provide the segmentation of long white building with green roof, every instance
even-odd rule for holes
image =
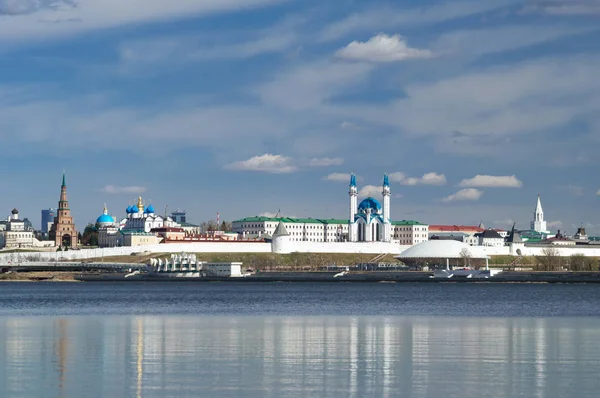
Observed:
[[[392,221],[390,217],[390,190],[388,176],[384,176],[382,188],[383,207],[377,199],[369,197],[358,203],[357,196],[356,177],[352,174],[350,182],[350,204],[349,219],[337,219],[274,217],[255,216],[237,220],[232,223],[232,229],[244,239],[251,238],[271,238],[279,224],[283,224],[289,236],[289,242],[323,242],[327,243],[338,242],[373,242],[392,243],[400,245],[414,245],[428,240],[428,225],[415,221],[410,220]]]

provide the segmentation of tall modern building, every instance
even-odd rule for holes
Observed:
[[[175,223],[186,223],[186,214],[187,214],[185,210],[181,210],[177,209],[171,213],[171,217]]]
[[[41,210],[41,229],[44,233],[48,233],[53,223],[56,216],[56,209],[52,208],[48,208],[50,209]]]

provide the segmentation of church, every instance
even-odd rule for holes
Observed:
[[[161,239],[157,234],[151,231],[160,228],[176,228],[180,226],[170,217],[157,215],[152,204],[145,206],[141,195],[137,200],[137,204],[126,207],[126,217],[117,222],[115,218],[109,215],[105,204],[103,213],[97,218],[96,223],[98,230],[98,241],[100,247],[135,246],[150,245],[159,243]]]

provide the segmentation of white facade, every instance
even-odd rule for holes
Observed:
[[[25,222],[19,218],[19,213],[17,209],[13,209],[10,216],[9,216],[4,224],[6,228],[0,232],[0,248],[11,249],[22,248],[54,247],[54,241],[40,241],[36,239],[33,230],[27,230],[25,227]]]
[[[428,240],[429,233],[428,230],[428,225],[412,221],[401,221],[397,222],[392,222],[392,240],[399,242],[400,245],[412,245],[424,242]]]
[[[544,219],[544,215],[542,207],[541,202],[540,196],[538,195],[536,207],[533,214],[534,216],[533,221],[531,221],[530,226],[531,230],[543,234],[548,234],[547,225],[546,221]]]
[[[280,222],[284,225],[290,236],[290,242],[342,242],[347,240],[348,232],[348,224],[347,220],[330,219],[316,219],[308,218],[304,219],[283,217],[279,218],[261,217],[250,217],[232,222],[232,230],[240,235],[242,239],[271,237]]]

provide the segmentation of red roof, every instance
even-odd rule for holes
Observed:
[[[429,225],[429,232],[482,232],[485,230],[476,226],[453,225]]]

